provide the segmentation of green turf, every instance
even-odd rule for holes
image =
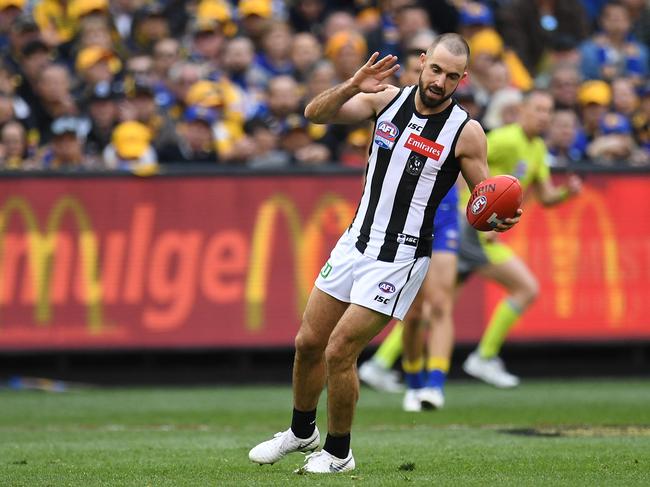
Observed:
[[[638,435],[618,434],[611,429],[597,430],[597,426],[650,426],[650,381],[593,380],[565,382],[528,382],[513,391],[499,391],[474,382],[449,384],[446,407],[443,411],[415,414],[400,411],[401,397],[362,390],[353,433],[353,449],[358,466],[353,475],[299,476],[291,472],[302,464],[302,456],[295,453],[276,465],[259,467],[248,462],[247,450],[259,441],[288,426],[291,404],[290,388],[282,387],[86,390],[58,393],[0,391],[0,486],[135,486],[346,485],[371,486],[416,485],[483,486],[502,485],[633,486],[650,485],[650,429],[639,429]],[[508,434],[504,430],[537,427],[551,429],[558,426],[589,426],[588,436],[536,437]],[[322,431],[326,430],[323,400],[318,424]]]

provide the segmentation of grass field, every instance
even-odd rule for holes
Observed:
[[[252,445],[289,426],[291,395],[289,387],[230,387],[167,389],[89,389],[58,394],[28,391],[0,391],[0,486],[140,486],[341,485],[374,486],[416,485],[483,486],[493,485],[650,486],[650,381],[593,380],[566,382],[528,382],[514,391],[499,391],[474,382],[450,383],[447,394],[447,406],[443,411],[415,414],[401,412],[401,396],[362,390],[351,442],[357,465],[355,472],[330,476],[296,475],[291,472],[302,464],[303,457],[297,453],[270,467],[250,464],[246,454]],[[319,428],[326,432],[324,399],[320,404]],[[512,430],[529,430],[538,428],[543,436],[512,434]]]

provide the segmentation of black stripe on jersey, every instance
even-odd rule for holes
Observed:
[[[422,171],[414,175],[407,171],[410,158],[418,158],[423,164],[427,162],[427,157],[420,154],[411,150],[395,194],[395,199],[386,231],[384,241],[377,258],[381,261],[393,262],[400,244],[398,242],[398,234],[402,233],[411,207],[411,203]],[[429,116],[419,136],[435,142],[453,109],[453,102],[450,107],[436,116]],[[426,244],[420,235],[418,246]],[[431,232],[426,240],[431,248]]]
[[[414,267],[418,260],[414,260],[408,273],[406,281],[402,287],[401,288],[395,299],[393,307],[390,314],[391,318],[394,315],[399,299],[401,295],[402,291],[409,281],[411,276],[412,271]]]
[[[424,240],[431,237],[433,233],[433,225],[435,213],[440,202],[455,183],[460,172],[460,165],[455,155],[456,144],[460,134],[469,120],[470,120],[469,115],[460,125],[456,133],[449,153],[438,173],[424,215],[424,222],[420,232],[420,238],[415,257],[428,256],[431,254],[431,241],[427,244],[421,244]]]
[[[380,198],[380,193],[388,168],[393,152],[393,150],[386,149],[379,147],[377,151],[376,162],[370,188],[370,195],[367,209],[360,230],[360,234],[356,243],[356,247],[359,252],[364,253],[370,238],[370,232]],[[412,116],[412,111],[413,99],[415,92],[414,88],[402,104],[391,121],[398,129],[401,136]]]

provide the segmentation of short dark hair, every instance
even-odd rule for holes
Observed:
[[[453,55],[465,55],[468,60],[470,56],[470,49],[468,44],[463,37],[456,33],[444,33],[446,34],[439,35],[433,42],[427,51],[427,56],[431,55],[434,49],[440,44],[444,45]]]

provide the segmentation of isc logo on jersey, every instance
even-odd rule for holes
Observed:
[[[380,147],[388,150],[392,149],[397,138],[399,134],[399,129],[395,125],[387,121],[383,121],[379,123],[375,132],[374,143]]]

